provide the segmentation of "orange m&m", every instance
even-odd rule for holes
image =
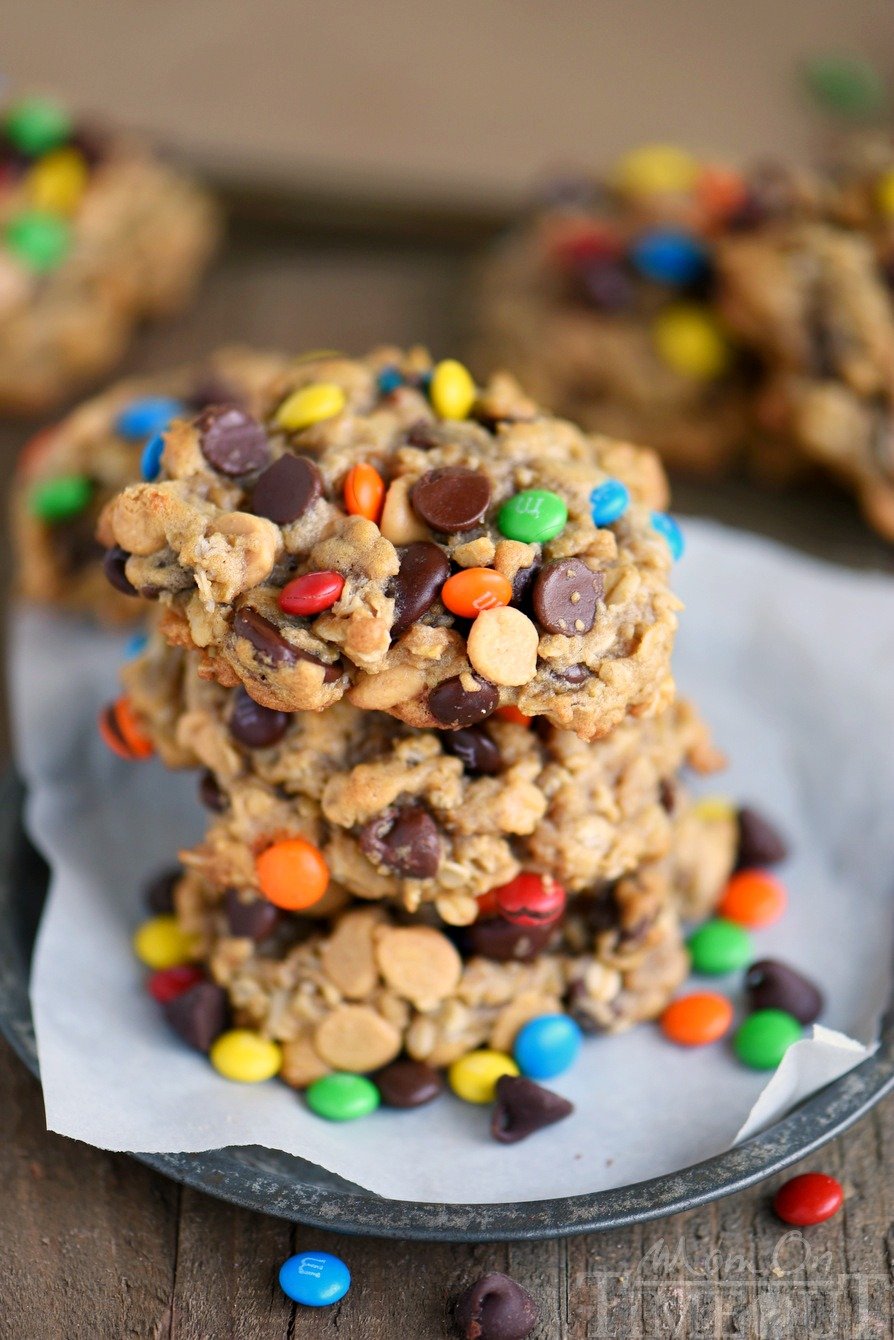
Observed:
[[[492,568],[472,567],[456,573],[445,582],[441,590],[441,600],[445,607],[453,613],[461,617],[472,619],[485,610],[508,605],[513,595],[512,586],[508,579]]]
[[[733,1020],[733,1006],[727,998],[715,992],[695,992],[672,1001],[666,1008],[660,1018],[660,1026],[668,1039],[682,1046],[703,1046],[719,1040],[729,1031]]]
[[[761,869],[746,869],[734,874],[729,881],[718,905],[717,912],[719,916],[749,928],[760,928],[774,923],[783,915],[787,902],[786,890],[778,879]]]
[[[498,718],[508,722],[526,727],[530,724],[532,717],[521,712],[515,705],[509,704],[497,708],[493,715]]]
[[[361,516],[378,523],[384,505],[385,485],[381,476],[375,468],[367,463],[362,462],[351,468],[344,481],[343,493],[346,510],[349,514]]]
[[[154,746],[151,740],[143,733],[130,703],[126,697],[122,697],[105,707],[99,714],[98,723],[99,734],[108,748],[119,757],[129,761],[149,759],[154,752]]]
[[[300,911],[317,903],[325,894],[329,881],[329,868],[322,854],[313,844],[299,837],[279,841],[262,851],[255,859],[255,872],[260,892],[274,905],[285,910]]]

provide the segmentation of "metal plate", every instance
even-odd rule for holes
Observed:
[[[883,1021],[882,1040],[877,1053],[759,1135],[728,1152],[682,1170],[630,1186],[573,1197],[506,1204],[467,1205],[418,1203],[384,1199],[293,1156],[257,1147],[237,1147],[196,1154],[136,1155],[142,1162],[181,1183],[239,1205],[296,1222],[347,1233],[404,1239],[467,1241],[538,1239],[612,1228],[669,1215],[733,1193],[776,1172],[819,1147],[863,1115],[894,1087],[894,1018],[890,1012]],[[48,868],[25,835],[21,820],[23,789],[12,773],[0,780],[0,1029],[30,1070],[38,1076],[37,1054],[28,994],[30,960],[47,886]]]

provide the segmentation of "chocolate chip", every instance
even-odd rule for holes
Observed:
[[[410,500],[414,511],[434,530],[444,533],[465,532],[475,527],[485,514],[491,497],[490,482],[484,473],[462,467],[445,467],[427,472],[413,486],[410,492]]]
[[[496,1104],[492,1112],[491,1130],[493,1137],[500,1143],[515,1143],[526,1138],[532,1134],[569,1116],[575,1109],[570,1101],[524,1077],[504,1075],[496,1083]]]
[[[285,454],[266,469],[257,480],[251,498],[251,508],[254,513],[269,519],[279,525],[284,525],[299,519],[323,493],[323,481],[319,469],[308,457]]]
[[[389,584],[388,593],[395,601],[394,618],[391,630],[391,640],[395,641],[426,613],[433,603],[450,574],[450,565],[446,555],[439,546],[429,541],[421,541],[399,548],[400,569]]]
[[[760,813],[745,805],[738,812],[739,841],[737,856],[737,868],[772,865],[781,861],[788,855],[788,846],[785,839],[776,827]]]
[[[228,807],[228,801],[226,795],[219,785],[214,775],[210,770],[206,769],[200,776],[198,789],[199,799],[205,808],[216,813],[223,813]]]
[[[228,477],[238,477],[261,469],[268,464],[270,456],[268,439],[263,426],[237,405],[206,407],[195,421],[202,453],[211,466]]]
[[[236,937],[247,938],[259,943],[269,937],[281,922],[281,914],[278,908],[265,899],[254,897],[249,901],[245,900],[236,889],[230,888],[226,890],[225,904],[228,926],[231,934]]]
[[[210,372],[197,381],[186,398],[186,403],[197,414],[210,406],[245,408],[244,396],[238,388],[213,372]]]
[[[263,706],[255,702],[241,685],[233,694],[233,705],[228,724],[230,735],[239,743],[251,749],[266,748],[279,742],[287,731],[290,720],[290,714]]]
[[[206,1054],[215,1040],[227,1026],[227,997],[224,989],[212,982],[201,982],[162,1005],[164,1015],[168,1023],[188,1045]]]
[[[433,716],[440,725],[453,729],[479,723],[490,715],[499,704],[499,693],[494,685],[478,676],[471,676],[477,687],[468,692],[463,685],[463,677],[454,676],[437,685],[429,694],[428,705]]]
[[[465,1340],[525,1340],[539,1321],[539,1309],[533,1297],[513,1279],[499,1272],[490,1272],[477,1280],[462,1293],[455,1304],[454,1318]]]
[[[95,517],[88,511],[66,519],[55,521],[49,528],[48,537],[59,564],[67,574],[76,574],[98,561],[104,562],[108,552],[100,545],[95,536]],[[124,594],[135,594],[132,587]]]
[[[533,563],[527,567],[519,568],[512,579],[513,604],[521,606],[525,600],[531,585],[539,570],[539,563]]]
[[[587,679],[590,673],[587,667],[580,663],[576,663],[560,671],[555,671],[555,677],[570,685],[575,686],[579,685]]]
[[[589,632],[593,626],[597,605],[604,595],[604,576],[593,571],[579,558],[570,558],[547,563],[539,574],[534,585],[533,602],[536,617],[547,632],[572,636]]]
[[[147,907],[154,915],[169,915],[174,911],[173,896],[174,888],[182,876],[182,871],[176,867],[160,873],[151,879],[144,889],[144,900]]]
[[[631,306],[636,291],[632,279],[617,262],[606,259],[591,259],[578,268],[576,276],[577,287],[581,297],[588,303],[602,311],[619,311]]]
[[[439,831],[433,819],[421,806],[412,806],[400,810],[390,809],[368,822],[360,832],[360,846],[372,862],[397,874],[418,879],[426,879],[435,876],[441,859],[442,847]]]
[[[662,779],[659,784],[659,801],[663,809],[669,814],[673,814],[677,804],[678,796],[678,786],[675,779]]]
[[[499,773],[502,767],[502,758],[498,747],[483,729],[463,728],[444,735],[444,745],[447,750],[461,759],[466,771],[474,775],[493,775]]]
[[[530,961],[536,958],[551,940],[555,928],[555,924],[544,926],[524,926],[515,924],[498,916],[476,922],[465,929],[464,938],[466,952],[471,955],[477,955],[497,962]]]
[[[824,1001],[821,991],[803,975],[782,962],[770,959],[758,960],[750,966],[745,976],[745,988],[750,1010],[773,1008],[784,1010],[806,1025],[813,1023],[823,1011]]]
[[[123,594],[136,597],[139,593],[128,579],[125,572],[125,566],[131,555],[119,546],[115,545],[108,549],[104,556],[102,564],[105,577],[114,588]]]
[[[342,672],[340,661],[329,663],[289,643],[281,634],[274,624],[247,605],[236,612],[233,625],[234,632],[249,641],[261,660],[273,666],[293,665],[299,661],[305,661],[321,667],[324,672],[323,677],[324,683],[330,683],[340,679]]]
[[[403,1109],[415,1108],[431,1102],[444,1091],[444,1081],[440,1072],[422,1062],[404,1059],[395,1061],[373,1076],[374,1081],[386,1106]]]
[[[419,420],[408,428],[406,436],[408,444],[422,450],[428,450],[438,445],[438,436],[434,425],[425,420]]]

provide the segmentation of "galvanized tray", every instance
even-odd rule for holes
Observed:
[[[473,1241],[540,1239],[613,1228],[669,1215],[739,1191],[808,1154],[851,1125],[894,1087],[894,1015],[890,1011],[883,1023],[881,1045],[874,1055],[766,1130],[731,1151],[667,1175],[612,1190],[556,1199],[502,1204],[436,1204],[384,1199],[301,1159],[259,1147],[234,1147],[198,1154],[134,1155],[141,1161],[178,1182],[242,1206],[296,1222],[346,1233],[402,1239]],[[30,960],[48,881],[48,867],[28,840],[21,823],[23,788],[12,772],[0,779],[0,1029],[34,1076],[40,1074],[28,993]]]

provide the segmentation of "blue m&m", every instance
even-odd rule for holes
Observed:
[[[665,538],[674,561],[678,561],[683,555],[685,548],[685,542],[682,530],[674,518],[666,512],[654,511],[651,517],[652,527]]]
[[[283,1264],[279,1272],[279,1284],[283,1291],[292,1301],[306,1306],[317,1307],[329,1306],[341,1300],[350,1288],[351,1276],[347,1265],[337,1257],[325,1252],[302,1252],[291,1257]]]
[[[173,419],[184,416],[188,411],[181,401],[170,397],[158,396],[149,396],[132,401],[120,411],[115,422],[116,431],[124,438],[135,441],[152,437],[165,431]]]
[[[150,482],[157,478],[161,465],[161,460],[165,443],[163,433],[158,433],[146,443],[141,456],[140,469],[143,480]]]
[[[388,365],[380,370],[377,380],[379,392],[383,395],[389,395],[403,385],[404,379],[402,374],[398,368],[392,365]]]
[[[522,1027],[516,1037],[513,1049],[514,1058],[523,1076],[536,1080],[553,1078],[570,1068],[577,1058],[582,1042],[582,1030],[572,1018],[563,1014],[537,1016]]]
[[[591,516],[594,524],[599,527],[608,526],[620,518],[626,511],[630,502],[629,489],[620,481],[610,477],[602,484],[594,488],[590,495]]]
[[[707,259],[702,245],[687,233],[670,230],[658,230],[642,235],[633,245],[630,252],[630,259],[635,268],[645,277],[659,283],[677,286],[687,285],[700,278],[707,270]]]

